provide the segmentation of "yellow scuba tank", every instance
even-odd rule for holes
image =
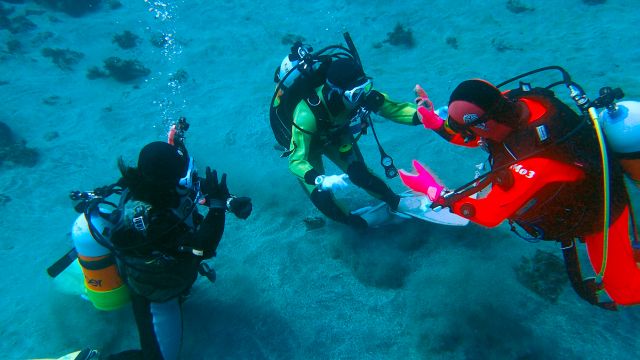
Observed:
[[[78,260],[84,276],[84,283],[87,297],[97,309],[107,311],[117,309],[129,302],[129,291],[119,275],[114,256],[111,251],[93,237],[109,238],[111,223],[103,218],[96,207],[90,213],[91,226],[87,221],[87,214],[83,213],[75,221],[72,228],[72,239],[78,255]]]

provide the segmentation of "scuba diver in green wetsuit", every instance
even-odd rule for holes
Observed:
[[[360,63],[352,58],[339,58],[331,61],[326,70],[326,80],[312,92],[310,96],[299,102],[293,110],[293,122],[289,155],[289,169],[299,180],[309,195],[314,205],[326,216],[336,221],[358,228],[368,228],[368,222],[361,216],[348,211],[336,201],[333,192],[347,186],[346,179],[365,190],[373,196],[387,203],[393,212],[403,207],[401,196],[393,192],[386,183],[369,170],[357,145],[357,141],[368,125],[371,112],[393,121],[407,125],[417,125],[421,123],[416,115],[416,106],[412,103],[400,103],[390,100],[388,96],[373,89],[372,79],[366,76]],[[346,174],[326,176],[322,158],[323,154],[336,164]],[[396,176],[396,172],[386,175],[390,177]]]

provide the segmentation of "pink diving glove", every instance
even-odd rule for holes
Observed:
[[[420,120],[423,124],[425,128],[434,130],[440,128],[444,121],[434,112],[433,105],[427,94],[423,88],[418,84],[414,87],[414,91],[417,97],[415,101],[417,105],[417,115]]]
[[[434,202],[440,198],[444,186],[438,183],[428,170],[421,164],[417,160],[413,160],[413,168],[417,171],[417,175],[414,175],[401,170],[399,172],[402,182],[412,190],[426,194],[431,201]]]

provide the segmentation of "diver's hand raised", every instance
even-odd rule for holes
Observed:
[[[425,128],[434,130],[439,129],[442,125],[444,121],[438,116],[434,110],[432,101],[428,97],[426,91],[418,84],[414,87],[414,91],[417,97],[415,100],[417,107],[416,115],[420,121],[421,121]]]
[[[414,92],[416,96],[415,103],[420,107],[425,107],[425,108],[433,110],[433,104],[429,98],[425,90],[418,84],[416,84],[414,88]]]
[[[226,202],[230,195],[226,182],[226,173],[223,173],[219,182],[218,180],[217,171],[213,170],[208,166],[205,173],[206,177],[201,183],[201,191],[204,197],[204,202],[201,203],[211,208],[219,208],[226,209]]]

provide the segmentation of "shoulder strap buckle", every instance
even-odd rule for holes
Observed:
[[[134,213],[132,221],[133,225],[136,230],[144,233],[147,229],[147,221],[144,220],[148,217],[147,210],[146,206],[140,205],[139,205],[134,208]]]

